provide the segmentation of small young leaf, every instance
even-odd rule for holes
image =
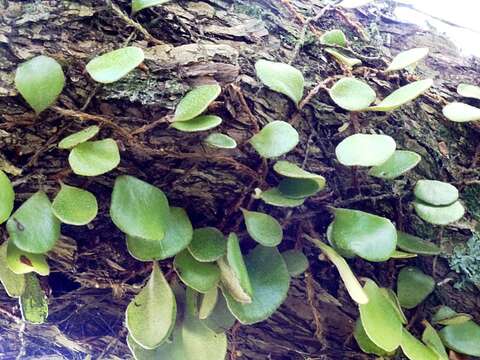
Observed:
[[[366,333],[364,329],[360,319],[359,318],[356,322],[354,331],[353,335],[358,345],[363,352],[368,354],[372,354],[380,356],[386,356],[390,354],[373,343],[370,339]]]
[[[377,166],[386,162],[394,153],[396,148],[396,144],[394,139],[387,135],[367,134],[355,134],[346,138],[338,144],[335,150],[338,161],[345,166]]]
[[[234,324],[236,322],[236,318],[232,314],[228,308],[226,301],[223,295],[219,295],[214,309],[206,319],[201,322],[213,331],[217,333],[224,333],[230,329]]]
[[[281,226],[276,219],[269,215],[260,212],[250,211],[242,209],[243,216],[244,218],[247,231],[252,238],[259,243],[265,246],[277,246],[282,241],[283,235],[283,231]]]
[[[13,209],[14,205],[14,201],[15,195],[14,190],[12,184],[6,174],[0,169],[0,224],[6,221],[9,217]]]
[[[34,110],[38,114],[54,103],[64,88],[65,82],[65,78],[61,67],[57,61],[44,55],[40,55],[29,60],[21,64],[17,69],[15,77],[15,86],[19,92],[26,101]]]
[[[344,8],[346,8],[351,9],[360,7],[368,4],[374,0],[343,0],[342,2],[337,5]]]
[[[462,83],[458,85],[457,90],[458,94],[464,97],[472,98],[476,99],[480,99],[480,87],[473,85]]]
[[[417,257],[417,254],[410,253],[396,250],[392,253],[391,258],[394,259],[406,259],[413,258]]]
[[[429,52],[429,48],[415,48],[402,52],[395,56],[391,63],[385,71],[385,72],[389,72],[404,69],[414,65],[427,56]]]
[[[448,183],[435,180],[427,180],[423,179],[417,181],[414,190],[414,194],[417,199],[428,204],[435,206],[442,206],[449,205],[457,201],[459,197],[459,193],[456,187]]]
[[[42,276],[47,276],[50,272],[49,266],[45,258],[45,254],[34,254],[23,251],[19,249],[9,240],[7,247],[6,261],[9,269],[16,274],[24,274],[34,272]]]
[[[239,279],[235,273],[232,268],[228,263],[226,256],[217,260],[217,263],[220,269],[222,289],[224,293],[228,293],[234,300],[240,303],[251,303],[252,301],[251,296],[242,287],[240,283]]]
[[[440,330],[440,336],[446,347],[460,353],[467,355],[478,357],[480,356],[480,326],[471,320],[464,323],[455,325],[449,325]]]
[[[425,325],[425,329],[422,335],[422,341],[438,356],[438,360],[449,360],[449,358],[442,341],[439,335],[435,329],[427,322],[423,321],[422,323]]]
[[[393,92],[384,99],[377,105],[368,108],[367,110],[372,111],[381,111],[386,112],[394,110],[404,104],[415,99],[429,89],[433,84],[433,79],[426,79],[413,82],[398,89]]]
[[[180,131],[187,132],[194,132],[205,131],[216,127],[221,124],[222,120],[220,117],[212,115],[203,115],[187,121],[176,121],[172,123],[171,127],[172,127]]]
[[[231,149],[236,148],[237,146],[236,140],[227,135],[219,133],[211,133],[204,141],[207,145],[218,148]]]
[[[421,255],[437,255],[441,253],[441,249],[435,244],[424,240],[418,237],[399,231],[397,231],[397,247],[405,251]]]
[[[131,46],[129,47],[121,48],[96,57],[89,62],[86,66],[86,70],[95,81],[102,83],[112,83],[117,81],[125,76],[144,61],[144,54],[143,50],[137,47]]]
[[[360,111],[366,109],[376,98],[376,93],[369,85],[362,81],[351,77],[345,77],[336,82],[329,91],[330,96],[335,103],[342,108],[351,111]]]
[[[13,297],[20,297],[24,291],[25,287],[25,278],[23,274],[17,274],[10,270],[7,264],[7,250],[8,242],[4,242],[4,243],[0,245],[0,280],[8,296]]]
[[[19,300],[22,317],[27,322],[34,324],[40,324],[44,323],[48,316],[48,300],[46,295],[42,288],[36,275],[30,273],[25,275],[25,289]]]
[[[283,193],[280,192],[278,188],[272,188],[265,191],[262,191],[259,196],[265,203],[273,206],[284,207],[295,207],[299,206],[303,204],[305,199],[294,199],[286,197]]]
[[[466,104],[458,102],[454,102],[446,105],[443,109],[443,115],[450,120],[454,122],[467,122],[476,121],[480,120],[480,109],[476,107]]]
[[[462,204],[458,201],[457,201],[450,205],[441,207],[437,207],[429,205],[416,201],[413,204],[416,212],[419,217],[425,221],[435,225],[447,225],[451,223],[455,222],[459,220],[464,216],[465,210]]]
[[[298,133],[289,123],[282,121],[273,121],[266,125],[260,132],[256,134],[250,139],[250,143],[261,156],[267,158],[271,158],[280,156],[292,150],[299,143],[299,137]]]
[[[199,312],[199,319],[203,320],[209,317],[210,315],[213,311],[215,307],[218,300],[218,288],[216,287],[214,288],[213,288],[203,295],[200,303]]]
[[[85,225],[91,222],[96,217],[98,210],[97,200],[93,194],[85,190],[67,185],[62,183],[60,192],[55,196],[52,206],[52,210],[55,216],[61,221],[66,224],[75,225]]]
[[[130,254],[136,259],[142,261],[163,260],[173,256],[187,248],[192,240],[193,234],[193,230],[192,225],[188,216],[183,208],[172,207],[168,216],[167,227],[164,238],[160,240],[150,240],[127,235],[127,247]]]
[[[255,65],[256,73],[259,78],[266,86],[275,91],[284,94],[294,101],[297,105],[302,100],[304,89],[304,78],[302,73],[298,70],[290,65],[282,63],[268,61],[264,59],[257,61]]]
[[[175,256],[174,263],[175,270],[180,278],[187,286],[201,293],[205,293],[217,286],[220,279],[220,270],[216,264],[196,261],[186,249]]]
[[[435,287],[435,282],[433,278],[425,274],[417,268],[413,267],[405,267],[400,271],[397,282],[397,292],[399,301],[402,306],[407,309],[411,309],[415,307],[425,300],[433,291]]]
[[[116,178],[111,200],[110,213],[113,222],[120,230],[129,235],[149,240],[163,240],[168,225],[169,213],[169,209],[168,200],[163,192],[156,187],[132,176],[120,176]]]
[[[202,114],[208,107],[221,93],[221,87],[217,84],[211,84],[199,86],[188,92],[180,101],[175,111],[174,122],[191,120]]]
[[[170,0],[132,0],[132,14],[134,14],[143,9],[167,3]]]
[[[414,152],[401,150],[396,150],[393,154],[387,161],[382,164],[372,167],[369,172],[369,175],[379,178],[390,180],[399,177],[413,168],[421,161],[421,156]]]
[[[353,58],[346,55],[342,52],[336,49],[330,48],[326,48],[325,51],[326,52],[333,56],[338,62],[348,67],[349,68],[353,68],[353,67],[362,63],[362,61],[356,58]]]
[[[227,253],[226,258],[228,266],[231,268],[242,289],[250,296],[251,296],[253,292],[249,274],[247,270],[241,250],[238,238],[235,233],[230,233],[227,240]]]
[[[19,249],[32,253],[39,254],[45,253],[53,248],[60,235],[60,222],[53,214],[50,201],[45,193],[39,191],[33,195],[20,206],[7,222],[7,230],[11,240]]]
[[[289,178],[304,179],[315,179],[319,180],[325,184],[325,179],[323,176],[306,171],[301,168],[297,165],[288,161],[280,160],[274,164],[273,168],[277,173],[281,175]]]
[[[223,234],[217,229],[213,227],[205,227],[203,228],[195,229],[193,232],[193,238],[188,247],[188,249],[191,254],[197,261],[204,262],[210,262],[215,261],[223,256],[226,251],[227,243]]]
[[[402,350],[407,357],[411,360],[439,360],[437,354],[430,349],[417,339],[405,329],[403,329],[402,336],[401,346]]]
[[[152,272],[146,285],[135,297],[129,304],[126,310],[126,326],[130,335],[141,346],[146,349],[153,349],[161,345],[169,336],[174,328],[176,317],[177,309],[175,297],[168,283],[159,268],[158,264],[154,261]]]
[[[434,324],[449,325],[453,325],[462,324],[473,319],[471,315],[463,313],[458,313],[449,307],[447,306],[441,306],[437,311],[432,317],[432,321]]]
[[[322,180],[312,179],[302,179],[288,178],[282,180],[279,184],[278,189],[284,196],[295,199],[303,199],[307,197],[311,196],[322,190],[325,184]]]
[[[282,256],[287,267],[287,269],[291,277],[295,277],[300,275],[304,273],[309,267],[309,263],[307,258],[302,251],[293,249],[281,253]]]
[[[58,146],[61,149],[70,149],[93,138],[96,134],[97,135],[100,129],[99,127],[94,125],[86,128],[80,131],[70,135],[61,140]]]
[[[118,166],[120,162],[120,156],[117,144],[113,139],[103,139],[105,140],[83,142],[72,149],[69,155],[68,161],[74,173],[78,175],[87,176],[97,176],[108,172]]]
[[[347,40],[345,35],[343,31],[339,29],[333,29],[322,34],[320,38],[320,44],[335,46],[335,45],[343,47],[347,46]]]

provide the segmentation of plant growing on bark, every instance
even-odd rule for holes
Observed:
[[[445,117],[452,121],[457,122],[465,122],[480,121],[480,109],[471,105],[459,102],[454,102],[446,105],[443,109],[443,113]],[[457,92],[464,97],[476,99],[480,99],[480,87],[474,85],[466,84],[459,84],[457,88]]]

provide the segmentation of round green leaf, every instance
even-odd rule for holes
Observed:
[[[258,245],[246,258],[246,264],[250,278],[253,290],[251,303],[241,303],[237,301],[228,293],[225,294],[228,306],[233,315],[243,324],[253,324],[264,320],[271,316],[285,300],[289,288],[290,278],[287,268],[282,257],[276,248]]]
[[[421,255],[437,255],[441,253],[441,249],[435,244],[424,240],[418,237],[399,231],[397,231],[397,247],[405,251]]]
[[[168,217],[166,232],[164,238],[160,240],[150,240],[127,235],[127,247],[130,254],[136,259],[142,261],[163,260],[173,256],[186,248],[192,240],[193,234],[193,229],[189,217],[183,208],[171,207]]]
[[[50,269],[44,254],[34,254],[23,251],[17,248],[12,242],[8,242],[6,258],[6,262],[9,269],[16,274],[24,274],[34,272],[42,276],[46,276],[50,274]]]
[[[6,221],[10,215],[13,209],[14,205],[14,201],[15,195],[14,190],[12,184],[6,174],[0,169],[0,224]]]
[[[208,107],[221,93],[221,87],[217,84],[212,84],[208,85],[203,85],[195,88],[186,94],[181,100],[177,106],[174,117],[174,122],[191,120],[202,114]]]
[[[221,258],[225,254],[227,242],[223,234],[217,229],[213,227],[206,227],[202,228],[196,229],[193,232],[193,238],[188,247],[188,249],[193,257],[198,261],[203,262],[211,262]]]
[[[416,201],[414,205],[415,210],[418,216],[425,221],[435,225],[447,225],[451,223],[455,222],[459,220],[464,216],[465,210],[462,204],[458,200],[452,204],[447,206],[439,207],[432,206]]]
[[[228,308],[226,301],[223,295],[219,295],[214,309],[213,310],[206,319],[201,322],[213,331],[217,333],[224,333],[230,329],[234,324],[236,322],[236,318],[232,314]]]
[[[472,316],[468,314],[462,313],[458,313],[449,307],[447,306],[441,306],[437,311],[432,317],[432,322],[435,324],[448,325],[452,325],[461,324],[466,322],[472,320]]]
[[[316,179],[300,179],[288,178],[282,180],[279,184],[278,189],[281,193],[287,197],[295,199],[302,199],[313,195],[322,190],[322,186],[325,183],[321,180],[319,181]]]
[[[144,61],[144,54],[143,50],[137,47],[131,46],[129,47],[121,48],[96,57],[89,62],[86,66],[86,70],[95,81],[102,83],[113,83],[125,76]]]
[[[86,128],[80,131],[70,135],[61,140],[58,146],[61,149],[71,149],[77,145],[85,142],[97,135],[100,129],[99,127],[94,125]]]
[[[137,343],[146,349],[153,349],[161,345],[169,336],[174,328],[177,310],[175,297],[169,285],[158,266],[154,261],[153,269],[149,279],[146,285],[135,297],[129,304],[126,311],[126,325],[130,335]]]
[[[320,39],[321,44],[335,46],[335,45],[343,47],[347,46],[347,40],[345,35],[343,31],[338,29],[334,29],[323,33]]]
[[[362,61],[356,58],[353,58],[346,55],[342,52],[336,49],[330,48],[326,48],[325,51],[326,52],[333,56],[338,62],[348,67],[349,68],[353,68],[353,67],[362,63]]]
[[[45,322],[48,316],[48,299],[40,284],[40,283],[36,275],[30,273],[25,275],[25,288],[23,293],[20,297],[20,307],[23,319],[28,322],[34,324],[41,324]]]
[[[458,102],[454,102],[446,105],[443,109],[443,115],[450,120],[456,122],[467,122],[476,121],[480,120],[480,109],[476,107],[466,104]]]
[[[55,60],[44,55],[40,55],[29,60],[23,63],[17,68],[15,78],[15,86],[19,92],[26,101],[34,110],[38,114],[54,103],[64,88],[65,82],[65,78],[60,64]]]
[[[219,133],[211,133],[204,141],[207,145],[218,148],[231,149],[236,148],[237,146],[236,140],[227,135]]]
[[[458,94],[464,97],[467,97],[476,99],[480,99],[480,87],[474,85],[462,83],[458,85],[457,90]]]
[[[215,307],[218,300],[218,288],[216,287],[210,290],[202,296],[199,308],[199,319],[203,320],[207,318],[213,311]]]
[[[338,144],[335,151],[338,161],[345,166],[377,166],[386,162],[394,153],[396,148],[396,144],[394,139],[387,135],[369,134],[355,134],[346,138]]]
[[[66,224],[75,225],[85,225],[91,222],[96,217],[98,210],[97,200],[93,194],[85,190],[67,185],[62,183],[60,192],[56,196],[52,205],[52,210],[55,216],[61,221]]]
[[[250,139],[250,143],[261,156],[267,158],[271,158],[280,156],[292,150],[299,143],[299,137],[298,133],[289,123],[282,121],[273,121],[266,125],[260,132],[256,134]]]
[[[174,263],[175,270],[180,278],[186,285],[195,290],[202,293],[206,293],[217,285],[220,279],[220,270],[216,264],[197,261],[186,249],[175,256]]]
[[[164,193],[158,188],[132,176],[120,176],[116,178],[111,200],[110,215],[115,225],[123,232],[131,236],[138,237],[149,240],[162,240],[167,229],[169,217],[169,208],[168,201]]]
[[[425,329],[422,335],[422,341],[438,356],[438,360],[449,360],[449,358],[442,341],[438,333],[427,321],[423,321],[424,326],[425,324]]]
[[[385,71],[385,72],[389,72],[404,69],[413,65],[414,65],[427,56],[429,52],[429,48],[413,48],[402,52],[395,56],[391,63]]]
[[[435,282],[433,278],[425,274],[417,268],[413,267],[405,267],[400,272],[397,281],[397,292],[399,301],[402,307],[407,309],[411,309],[415,307],[425,300],[433,291],[435,287]]]
[[[33,195],[26,201],[16,211],[7,222],[7,230],[11,240],[19,249],[32,253],[38,254],[45,253],[53,248],[60,235],[60,222],[53,214],[50,201],[44,192],[39,191]]]
[[[272,188],[265,191],[262,191],[259,196],[265,203],[273,206],[284,207],[296,207],[302,205],[305,199],[294,199],[286,197],[283,193],[280,192],[278,188]]]
[[[389,353],[379,347],[372,342],[369,338],[364,329],[360,319],[359,318],[356,322],[353,335],[358,345],[363,352],[368,354],[372,354],[380,356],[385,356],[389,354]]]
[[[396,150],[391,157],[382,164],[372,167],[369,172],[369,175],[379,178],[391,180],[396,178],[402,175],[410,170],[416,166],[421,160],[421,156],[414,152],[401,150]]]
[[[118,166],[120,159],[119,149],[116,142],[112,139],[103,139],[105,140],[83,142],[72,149],[69,155],[68,161],[74,173],[78,175],[87,176],[97,176],[108,172]]]
[[[247,231],[252,238],[259,243],[265,246],[277,246],[282,241],[283,235],[283,231],[281,226],[276,219],[269,215],[259,212],[250,211],[243,209],[242,210],[243,215]]]
[[[4,242],[4,243],[0,245],[0,280],[8,296],[13,297],[20,297],[25,289],[25,278],[23,274],[18,274],[9,269],[7,265],[7,250],[8,242]]]
[[[293,249],[281,253],[282,256],[287,267],[288,273],[289,271],[290,276],[295,277],[300,275],[304,273],[309,267],[309,263],[307,257],[299,250],[293,250]]]
[[[300,102],[303,96],[304,88],[304,78],[302,73],[297,69],[288,64],[268,61],[264,59],[257,61],[255,65],[256,73],[259,78],[266,86],[275,91],[283,94],[287,96],[297,104]]]
[[[134,14],[139,11],[144,9],[147,8],[159,5],[161,5],[168,2],[170,0],[132,0],[132,14]]]
[[[329,91],[330,96],[335,103],[342,108],[351,111],[361,111],[368,107],[376,98],[376,93],[369,85],[364,82],[354,78],[349,77],[345,77],[336,82]]]
[[[464,323],[455,325],[449,325],[440,330],[440,335],[446,347],[462,354],[479,357],[480,355],[480,326],[471,320]]]
[[[413,100],[422,94],[430,88],[433,84],[433,79],[426,79],[413,82],[396,90],[389,95],[384,99],[377,105],[368,108],[367,110],[374,111],[380,111],[387,112],[395,109],[408,102]]]
[[[458,200],[459,193],[456,187],[448,183],[435,180],[419,180],[416,184],[414,190],[414,194],[417,199],[431,205],[436,206],[440,206],[449,205],[453,203]]]
[[[402,350],[407,357],[411,360],[439,360],[437,354],[433,352],[430,348],[426,346],[412,335],[405,329],[403,329],[401,345]]]
[[[192,132],[205,131],[216,127],[221,124],[222,120],[220,117],[212,115],[203,115],[187,121],[177,121],[172,123],[171,127],[172,127],[180,131],[187,132]]]
[[[397,241],[396,229],[389,219],[357,210],[334,208],[335,215],[335,219],[332,226],[331,233],[332,241],[338,248],[347,250],[369,261],[379,262],[388,260],[391,256],[395,249]]]
[[[273,168],[277,173],[281,175],[289,178],[304,179],[314,179],[318,180],[324,184],[325,184],[325,180],[323,176],[306,171],[295,164],[284,160],[280,160],[274,164]]]
[[[361,322],[366,333],[370,340],[379,347],[388,352],[394,351],[400,344],[402,340],[402,324],[393,305],[382,293],[377,285],[372,280],[367,280],[364,289],[369,299],[368,303],[359,305]]]

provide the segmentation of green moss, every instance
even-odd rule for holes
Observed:
[[[467,209],[470,214],[478,221],[480,221],[480,184],[473,184],[465,187],[462,193],[462,197],[464,200]]]
[[[451,269],[462,275],[462,281],[455,286],[461,288],[468,284],[472,284],[480,287],[480,234],[475,233],[465,244],[456,246],[451,257],[449,259],[449,264]]]

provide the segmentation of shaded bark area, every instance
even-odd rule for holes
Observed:
[[[453,99],[458,82],[475,82],[480,69],[479,60],[461,58],[447,38],[392,19],[389,3],[349,13],[327,7],[319,0],[208,1],[200,2],[178,1],[139,13],[133,20],[128,17],[129,1],[73,1],[0,1],[0,167],[14,179],[18,205],[40,188],[53,197],[59,188],[59,180],[88,189],[97,196],[101,211],[90,227],[63,226],[61,242],[49,256],[52,274],[41,281],[49,293],[50,313],[47,325],[22,327],[17,303],[0,291],[0,359],[12,359],[23,353],[22,359],[126,359],[131,357],[125,344],[124,311],[130,299],[140,289],[151,268],[129,257],[123,237],[107,216],[114,177],[127,173],[144,179],[165,191],[172,205],[185,208],[196,227],[208,225],[239,233],[245,251],[254,246],[241,223],[240,207],[263,210],[280,219],[286,234],[281,249],[302,248],[312,263],[306,275],[294,280],[286,303],[268,320],[254,326],[237,327],[229,333],[231,359],[366,359],[350,336],[358,313],[330,263],[318,259],[319,251],[302,241],[302,233],[308,228],[323,238],[331,217],[326,206],[351,207],[390,217],[399,228],[440,243],[447,253],[470,237],[479,215],[471,210],[460,223],[440,229],[427,225],[415,216],[410,205],[412,185],[420,178],[440,179],[456,184],[464,195],[478,183],[479,173],[474,154],[480,136],[478,126],[449,123],[441,114],[442,105]],[[390,114],[371,113],[360,116],[361,132],[377,131],[393,136],[400,148],[416,151],[424,157],[420,165],[401,180],[383,183],[358,172],[359,187],[353,185],[351,170],[337,164],[334,153],[335,145],[351,132],[337,132],[350,117],[335,106],[326,92],[321,89],[299,113],[288,99],[261,86],[254,74],[254,62],[261,58],[291,63],[306,75],[307,92],[326,79],[342,77],[346,72],[323,51],[317,37],[322,31],[339,27],[346,33],[355,52],[362,55],[363,65],[354,70],[352,75],[366,79],[381,97],[413,79],[403,74],[388,76],[378,71],[392,55],[412,47],[431,47],[431,55],[418,71],[418,77],[434,77],[437,83],[424,97]],[[264,189],[279,182],[271,170],[272,162],[264,163],[245,141],[271,120],[291,121],[300,133],[301,143],[285,157],[327,177],[329,188],[293,211],[270,207],[250,198],[255,186]],[[440,282],[446,279],[424,305],[408,313],[413,329],[421,329],[420,322],[442,303],[480,318],[480,298],[477,290],[459,291],[453,287],[458,275],[449,270],[445,257],[371,263],[359,260],[350,262],[356,274],[373,278],[384,286],[394,286],[398,267],[414,263]],[[232,151],[210,150],[200,144],[204,135],[180,133],[168,127],[168,118],[179,99],[191,86],[214,80],[221,84],[224,92],[209,110],[225,119],[219,130],[235,138],[241,146]],[[89,178],[76,177],[69,169],[66,153],[55,146],[62,137],[93,123],[102,125],[101,137],[113,136],[122,147],[122,165],[104,176]],[[44,112],[37,119],[15,90],[12,77],[18,64],[37,54],[47,54],[61,62],[68,82],[55,108]],[[145,64],[117,83],[105,86],[96,85],[85,72],[85,65],[93,56],[128,44],[145,48]],[[167,260],[161,266],[166,270],[172,266]],[[3,226],[0,232],[3,241],[7,236]],[[478,197],[464,200],[478,204]]]

